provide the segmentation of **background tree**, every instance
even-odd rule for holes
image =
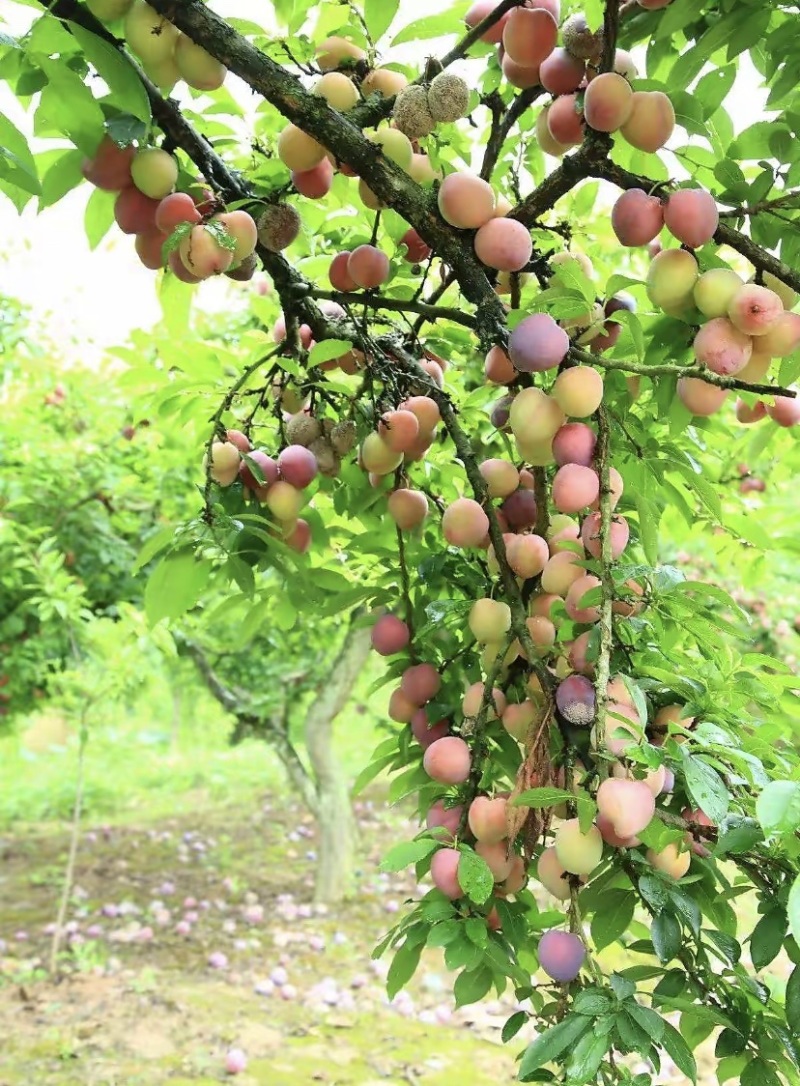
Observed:
[[[659,528],[673,516],[726,536],[733,552],[772,549],[745,494],[731,495],[717,450],[729,451],[733,390],[736,425],[756,425],[755,454],[797,421],[797,256],[793,8],[721,1],[698,11],[688,0],[559,4],[554,0],[459,5],[399,30],[395,44],[458,31],[462,13],[473,27],[424,71],[375,66],[397,4],[276,4],[283,38],[249,22],[224,21],[196,0],[90,4],[119,37],[73,0],[58,0],[4,58],[4,74],[23,101],[32,96],[38,128],[74,142],[37,163],[19,132],[7,129],[2,185],[16,203],[59,195],[84,177],[97,186],[86,221],[92,239],[116,220],[146,265],[163,272],[164,328],[152,343],[164,381],[152,376],[146,408],[167,426],[201,427],[210,416],[201,509],[175,535],[154,537],[138,561],[160,557],[145,594],[150,622],[174,621],[228,581],[230,610],[254,631],[272,619],[302,628],[358,605],[393,609],[373,626],[374,647],[392,660],[390,717],[401,726],[381,747],[369,772],[396,771],[391,798],[416,795],[427,829],[386,857],[387,870],[413,863],[435,883],[381,944],[395,948],[388,986],[394,992],[414,973],[423,945],[444,945],[459,1004],[512,984],[542,1028],[519,1065],[522,1080],[579,1082],[651,1082],[665,1052],[688,1079],[697,1077],[693,1048],[715,1030],[720,1080],[738,1076],[743,1086],[797,1080],[797,974],[774,992],[758,974],[784,949],[794,961],[800,924],[796,758],[786,739],[794,675],[777,660],[738,649],[744,615],[718,584],[688,579],[662,556]],[[190,337],[189,285],[218,274],[246,281],[260,261],[273,287],[250,302],[273,336],[245,324],[236,338]],[[725,101],[745,52],[766,82],[774,118],[735,135]],[[228,68],[263,99],[250,119],[222,85]],[[762,917],[753,933],[739,931],[731,898],[754,892]],[[162,95],[180,80],[214,97],[214,113]],[[606,973],[602,952],[614,942],[649,961]],[[542,912],[526,885],[536,877],[562,906]],[[665,154],[678,122],[673,155],[690,176],[680,181]],[[521,1010],[505,1026],[510,1041],[529,1013]],[[653,1072],[629,1071],[630,1054],[639,1053]],[[470,56],[469,83],[448,70]],[[626,51],[646,42],[643,71]]]

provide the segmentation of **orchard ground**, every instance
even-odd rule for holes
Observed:
[[[41,964],[46,961],[68,849],[68,816],[74,784],[74,747],[42,749],[48,741],[64,738],[63,722],[52,715],[39,718],[20,743],[5,739],[0,747],[0,941],[0,1017],[5,1033],[0,1065],[1,1086],[29,1083],[69,1086],[112,1083],[195,1086],[226,1080],[223,1060],[232,1046],[245,1050],[249,1067],[234,1081],[275,1086],[316,1082],[350,1086],[442,1086],[456,1081],[478,1086],[511,1079],[522,1036],[503,1049],[499,1031],[514,1007],[513,994],[454,1011],[449,976],[438,951],[431,951],[408,991],[389,1004],[383,991],[387,962],[371,962],[372,947],[415,888],[412,872],[387,877],[378,871],[379,856],[412,825],[404,809],[389,808],[380,784],[358,802],[361,844],[358,897],[341,909],[318,912],[310,905],[315,841],[311,821],[298,805],[286,803],[281,771],[266,748],[252,743],[230,750],[222,724],[193,736],[141,729],[138,720],[91,739],[86,784],[87,813],[80,837],[75,893],[68,913],[79,936],[61,958],[66,978],[56,985],[45,979]],[[343,752],[353,768],[376,737],[351,715],[341,732]],[[642,958],[611,947],[600,956],[607,969],[641,964]],[[715,1084],[709,1041],[707,1062],[700,1053],[700,1083]],[[657,1081],[678,1084],[684,1076],[669,1070]],[[788,970],[779,960],[772,967],[778,986]],[[174,929],[189,915],[190,933],[182,936]],[[555,904],[541,893],[543,910]]]

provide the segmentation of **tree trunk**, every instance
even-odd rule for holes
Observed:
[[[357,833],[349,792],[349,786],[343,767],[334,750],[334,722],[349,700],[355,685],[368,657],[370,646],[370,628],[350,630],[334,663],[306,717],[305,728],[306,745],[317,787],[319,843],[315,888],[315,901],[319,903],[337,903],[351,895],[353,887]]]

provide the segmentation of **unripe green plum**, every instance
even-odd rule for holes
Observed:
[[[445,177],[438,191],[438,205],[441,216],[450,225],[460,229],[478,229],[493,218],[495,207],[495,194],[488,182],[473,174],[460,170]]]
[[[387,68],[378,68],[369,72],[364,78],[361,83],[362,94],[366,97],[374,93],[378,93],[384,98],[392,98],[408,85],[408,79],[403,73]]]
[[[701,274],[694,287],[693,296],[696,307],[708,318],[726,317],[729,305],[733,297],[743,285],[743,281],[739,275],[731,269],[723,268],[714,268]]]
[[[606,133],[615,132],[627,122],[633,109],[633,91],[627,80],[615,72],[606,72],[598,75],[590,81],[584,95],[583,111],[586,122],[592,129]]]
[[[363,49],[351,42],[339,36],[328,37],[316,47],[317,64],[322,71],[328,71],[339,67],[352,66],[358,61],[366,59],[366,54]]]
[[[586,949],[579,935],[569,932],[549,930],[541,937],[537,950],[540,966],[550,978],[560,983],[567,984],[575,980],[579,974],[586,956]]]
[[[211,454],[211,463],[209,473],[210,477],[221,486],[229,486],[235,481],[239,474],[240,456],[239,451],[235,445],[228,441],[222,442],[216,441],[212,443]]]
[[[454,736],[447,736],[432,743],[425,751],[423,758],[423,764],[425,771],[431,778],[439,783],[447,785],[461,784],[468,779],[471,769],[471,756],[469,748],[463,740]]]
[[[509,461],[495,458],[483,461],[478,467],[486,483],[490,498],[506,498],[519,488],[519,470]]]
[[[528,263],[531,258],[533,245],[530,233],[521,222],[496,216],[479,228],[474,240],[475,253],[480,261],[486,266],[500,271],[515,272],[521,271]]]
[[[294,522],[303,506],[304,498],[302,493],[288,482],[280,480],[270,486],[266,496],[265,503],[272,514],[279,520],[283,522]]]
[[[370,432],[363,441],[360,451],[360,459],[364,470],[379,475],[386,475],[394,471],[402,462],[403,454],[399,452],[394,452],[377,432]]]
[[[798,295],[790,286],[784,283],[770,272],[763,272],[762,277],[763,285],[778,294],[786,311],[792,310],[798,301]]]
[[[390,515],[401,531],[408,531],[419,526],[424,520],[428,513],[428,502],[424,493],[409,489],[401,488],[392,492],[389,496],[387,504]]]
[[[510,630],[511,622],[511,613],[508,604],[488,598],[483,598],[475,602],[470,611],[468,621],[469,628],[478,643],[484,644],[501,641],[504,635]]]
[[[597,499],[599,492],[599,478],[595,469],[576,464],[566,464],[557,470],[552,486],[552,501],[558,511],[567,514],[576,513],[590,505]]]
[[[389,279],[390,271],[390,263],[387,255],[375,246],[365,244],[358,247],[350,253],[347,265],[348,274],[358,287],[366,289],[374,289],[381,286]]]
[[[124,35],[129,48],[148,64],[156,64],[173,56],[179,32],[175,26],[143,0],[134,0],[125,17],[124,28]]]
[[[667,228],[678,240],[692,248],[698,248],[710,241],[713,237],[719,224],[719,215],[717,205],[712,195],[701,189],[681,189],[669,195],[664,208],[664,221]]]
[[[520,703],[508,705],[502,715],[502,724],[506,731],[519,742],[524,742],[530,727],[539,715],[537,708],[529,699]]]
[[[173,52],[166,57],[157,61],[146,62],[142,60],[142,69],[147,76],[155,85],[164,97],[168,97],[181,77]]]
[[[563,361],[569,348],[569,338],[566,333],[548,313],[536,313],[525,318],[514,328],[509,339],[509,356],[516,368],[522,372],[539,372],[556,367]]]
[[[564,48],[555,48],[541,64],[539,70],[540,81],[544,89],[555,96],[574,92],[578,90],[586,74],[586,65],[584,61],[573,57]]]
[[[597,622],[600,617],[600,609],[598,605],[584,603],[584,598],[591,592],[600,587],[600,580],[592,574],[584,574],[575,580],[570,586],[565,599],[565,608],[569,617],[575,622],[583,624]]]
[[[746,284],[731,298],[728,309],[728,316],[737,329],[750,336],[762,336],[771,330],[784,311],[781,299],[775,292],[755,284]]]
[[[348,76],[341,72],[331,71],[323,75],[314,85],[312,89],[313,94],[323,98],[332,108],[341,112],[345,112],[353,108],[359,102],[359,95],[356,86]]]
[[[557,597],[562,597],[566,595],[574,581],[583,575],[585,571],[582,567],[576,564],[581,556],[571,551],[565,550],[552,555],[548,560],[542,572],[541,579],[541,587],[543,592]]]
[[[373,648],[382,656],[391,656],[403,651],[410,642],[410,631],[408,625],[396,616],[391,614],[384,614],[377,621],[371,630],[371,640]]]
[[[737,379],[753,384],[761,382],[768,372],[772,361],[772,355],[754,350],[747,364],[737,375]],[[763,342],[768,336],[753,339],[753,346],[760,348]]]
[[[542,572],[549,559],[549,551],[547,543],[541,536],[534,534],[528,534],[517,536],[512,536],[510,543],[506,549],[508,563],[516,576],[527,579],[537,576]]]
[[[680,879],[689,869],[691,862],[691,853],[687,851],[680,851],[677,844],[672,843],[665,846],[665,848],[657,852],[650,848],[646,853],[648,861],[657,869],[669,875],[675,879]]]
[[[227,71],[226,66],[184,34],[179,34],[175,46],[175,61],[181,77],[192,88],[203,91],[212,91],[218,89],[223,85]]]
[[[436,851],[432,856],[430,870],[431,878],[435,886],[449,899],[455,900],[463,896],[463,891],[458,880],[458,868],[461,854],[458,849],[443,848]]]
[[[125,16],[132,4],[133,0],[86,0],[86,5],[90,12],[99,20],[103,22],[112,22]]]
[[[694,299],[693,294],[699,273],[697,261],[691,253],[678,249],[664,249],[653,259],[648,270],[646,285],[648,297],[652,303],[672,315],[692,306]]]
[[[385,157],[392,161],[406,172],[411,168],[414,153],[412,143],[406,135],[397,129],[393,128],[384,128],[372,133],[368,137],[371,141],[380,146]]]
[[[603,842],[600,833],[595,826],[591,826],[585,834],[581,831],[578,818],[565,820],[556,830],[554,844],[556,858],[566,872],[577,875],[589,875],[602,861]]]
[[[288,124],[279,135],[277,145],[277,153],[280,160],[290,170],[300,172],[312,169],[321,163],[327,154],[325,148],[310,136],[293,124]]]
[[[630,247],[645,245],[658,236],[664,224],[664,211],[662,202],[658,197],[647,194],[643,189],[633,188],[622,193],[617,199],[612,210],[611,221],[614,232],[621,244]]]
[[[618,779],[612,776],[602,781],[596,795],[596,800],[599,813],[609,819],[617,835],[622,838],[634,837],[648,826],[654,817],[655,809],[655,798],[649,787],[642,781],[627,779]]]
[[[503,797],[491,798],[487,796],[477,796],[470,805],[468,815],[468,824],[470,829],[477,841],[489,844],[496,844],[504,840],[507,836],[507,799]]]
[[[710,320],[700,328],[693,342],[693,348],[696,359],[713,372],[723,376],[730,376],[737,373],[744,368],[752,355],[753,343],[750,337],[737,329],[731,321],[724,317],[718,317]]]
[[[570,899],[571,893],[570,885],[565,869],[557,857],[555,848],[547,847],[540,856],[537,865],[537,878],[551,895],[561,901],[566,901]]]
[[[582,418],[592,415],[597,409],[602,401],[603,391],[603,379],[596,370],[588,366],[579,366],[566,369],[557,376],[550,393],[567,416]]]
[[[558,25],[551,12],[538,8],[523,8],[519,7],[512,10],[503,28],[502,41],[505,52],[514,62],[528,68],[537,67],[550,55],[556,46],[558,35]]]
[[[445,538],[450,545],[464,548],[478,546],[482,544],[489,530],[489,520],[484,510],[475,500],[460,497],[448,506],[442,518],[442,529]]]
[[[694,415],[701,417],[708,417],[720,410],[728,396],[728,390],[710,384],[698,378],[681,377],[677,384],[677,395],[686,408]]]
[[[512,430],[516,438],[527,443],[550,442],[565,420],[564,413],[558,403],[539,388],[531,387],[522,390],[511,402],[509,420]]]
[[[483,842],[479,841],[475,847],[475,852],[484,859],[491,871],[495,882],[504,882],[510,875],[513,868],[513,856],[508,855],[507,850],[509,843],[506,839],[496,843]]]
[[[232,265],[233,253],[220,245],[212,233],[203,225],[193,226],[189,234],[181,242],[179,248],[180,257],[187,270],[199,279],[204,279],[212,275],[224,272]]]
[[[659,91],[636,91],[633,95],[632,109],[629,118],[621,127],[621,133],[629,144],[639,150],[654,153],[664,147],[675,129],[675,113],[673,105],[667,95]]]
[[[434,666],[428,663],[422,663],[409,666],[403,673],[401,680],[401,690],[408,698],[418,706],[424,705],[435,697],[441,687],[441,676]]]

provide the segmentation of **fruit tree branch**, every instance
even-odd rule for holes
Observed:
[[[594,678],[595,700],[595,746],[599,751],[605,748],[605,729],[611,656],[613,645],[613,609],[614,583],[611,571],[612,560],[611,531],[611,521],[612,517],[610,475],[611,436],[607,411],[601,404],[596,413],[598,432],[596,460],[600,482],[600,525],[599,529],[601,597],[599,621],[600,643]]]
[[[432,305],[419,301],[388,298],[380,294],[328,291],[314,288],[311,292],[311,298],[334,301],[342,305],[365,305],[370,308],[405,313],[409,312],[418,314],[433,322],[440,319],[452,321],[469,328],[475,328],[475,318],[455,308]]]

